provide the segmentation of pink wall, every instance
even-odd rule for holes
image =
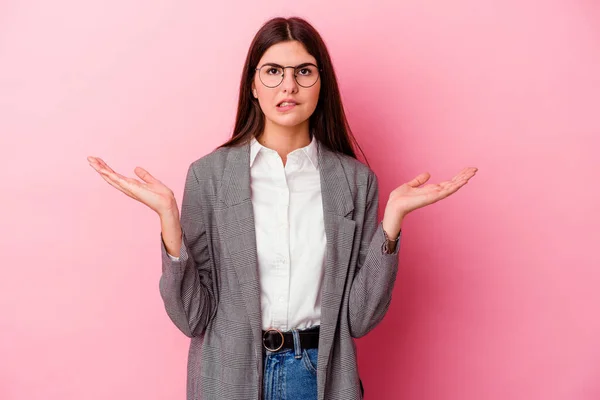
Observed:
[[[537,1],[527,0],[388,1],[370,5],[333,1],[264,1],[225,2],[6,0],[0,3],[0,147],[2,276],[0,280],[0,399],[146,399],[184,399],[188,339],[167,318],[159,294],[159,222],[154,213],[108,186],[88,165],[86,155],[99,155],[117,170],[130,176],[139,164],[171,186],[180,200],[187,166],[226,139],[232,129],[238,81],[248,44],[261,23],[271,16],[296,14],[308,18],[322,33],[334,58],[350,120],[380,180],[382,199],[396,186],[427,170],[435,182],[446,179],[465,166],[478,166],[479,174],[453,197],[410,215],[405,222],[398,281],[390,310],[380,327],[359,342],[360,369],[369,399],[438,400],[591,400],[600,398],[600,293],[598,150],[600,146],[600,6],[592,0]]]

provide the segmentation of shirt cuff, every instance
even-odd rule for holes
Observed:
[[[382,248],[383,253],[388,254],[394,254],[398,253],[398,251],[399,241],[402,233],[402,229],[400,229],[398,236],[395,240],[390,240],[387,234],[383,228],[382,223],[381,226],[381,230],[385,239]]]
[[[175,257],[168,253],[167,252],[168,257],[173,261],[179,261],[180,258],[179,257]]]

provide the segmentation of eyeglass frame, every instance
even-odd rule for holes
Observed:
[[[282,66],[278,64],[274,63],[265,63],[259,68],[255,68],[256,71],[259,71],[259,79],[264,86],[268,88],[275,88],[282,84],[285,78],[285,70],[288,68],[294,68],[294,79],[299,86],[305,88],[309,88],[315,85],[319,80],[321,76],[320,72],[324,70],[313,63],[303,63],[296,66]],[[303,86],[298,82],[297,77],[295,73],[297,68],[308,66],[309,64],[315,67],[319,73],[317,78],[313,84],[309,86]],[[281,68],[283,71],[281,81],[277,85],[273,86],[269,86],[264,83],[260,77],[260,70],[266,66],[268,66],[277,68]]]

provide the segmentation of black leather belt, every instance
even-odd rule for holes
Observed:
[[[265,331],[263,329],[263,348],[270,351],[274,352],[285,349],[294,349],[294,341],[292,332],[283,332],[276,328],[272,328]],[[319,333],[320,327],[316,326],[305,330],[300,330],[298,331],[300,342],[300,348],[318,348]]]

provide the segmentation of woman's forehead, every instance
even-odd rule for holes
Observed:
[[[272,63],[282,65],[297,65],[305,63],[312,63],[316,64],[316,59],[306,51],[305,47],[299,41],[287,41],[278,43],[269,47],[260,60],[259,64]]]

